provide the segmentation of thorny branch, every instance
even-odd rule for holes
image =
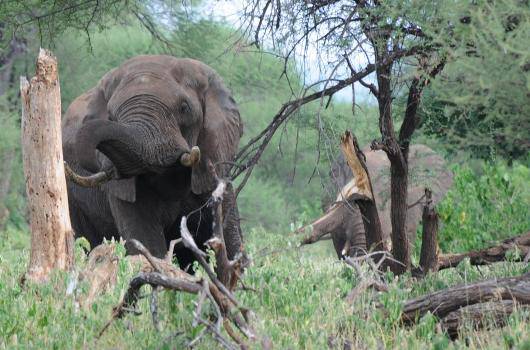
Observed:
[[[152,288],[154,293],[151,300],[150,307],[155,326],[158,330],[158,307],[156,300],[158,290],[162,288],[194,294],[198,294],[197,306],[194,313],[194,325],[202,324],[209,330],[217,341],[224,347],[230,349],[238,348],[220,334],[220,324],[232,322],[246,338],[253,340],[257,337],[249,323],[249,311],[241,307],[230,292],[226,293],[226,288],[218,288],[214,282],[203,279],[199,279],[181,270],[167,261],[155,257],[139,242],[132,239],[131,244],[144,256],[148,264],[143,266],[143,271],[136,275],[131,281],[128,289],[121,303],[113,309],[112,317],[101,331],[99,338],[115,319],[124,317],[126,313],[137,313],[136,306],[139,299],[142,286],[149,284]],[[201,317],[202,305],[207,298],[217,311],[217,322],[212,324]],[[227,332],[238,346],[245,346],[240,337],[234,332]],[[187,244],[197,247],[195,243],[188,240]],[[191,342],[199,341],[197,339]]]

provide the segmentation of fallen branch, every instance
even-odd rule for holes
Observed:
[[[523,261],[530,253],[530,231],[528,233],[510,238],[503,241],[498,245],[489,247],[484,249],[460,254],[445,254],[440,256],[438,260],[438,270],[455,267],[465,259],[469,257],[471,265],[483,265],[506,260],[508,252],[518,250],[520,254],[514,257],[516,260]]]
[[[521,304],[530,304],[530,273],[526,273],[523,276],[494,279],[453,287],[425,295],[405,302],[402,313],[401,320],[406,324],[413,324],[428,312],[440,318],[447,316],[448,314],[461,308],[470,305],[492,301],[512,300]]]
[[[216,280],[208,281],[197,278],[181,270],[166,259],[155,258],[140,242],[131,239],[130,243],[142,256],[133,257],[142,263],[142,271],[131,280],[129,287],[120,304],[113,309],[112,317],[100,332],[99,338],[115,319],[123,317],[127,313],[137,313],[135,308],[140,296],[140,289],[147,284],[153,288],[155,301],[151,300],[151,310],[155,327],[157,327],[157,320],[158,309],[156,305],[156,294],[159,288],[162,288],[199,295],[197,306],[194,316],[194,325],[203,324],[221,345],[228,349],[234,349],[245,345],[231,327],[232,334],[228,333],[237,345],[232,344],[220,334],[220,326],[225,322],[233,323],[247,339],[253,340],[257,337],[248,322],[248,310],[241,308],[233,296],[217,279],[207,264],[207,275]],[[201,316],[202,304],[206,298],[211,301],[218,313],[218,321],[214,324],[204,320]],[[199,250],[188,232],[183,232],[182,239],[183,244],[192,250],[194,254],[204,262],[205,253]],[[182,223],[185,227],[185,217]],[[220,289],[217,284],[222,285]]]
[[[87,294],[79,294],[76,299],[80,306],[81,307],[86,310],[90,308],[97,296],[112,288],[116,284],[118,268],[118,257],[116,254],[114,244],[101,244],[92,250],[89,255],[87,264],[85,268],[79,275],[79,282],[85,282],[89,285]]]
[[[474,330],[494,327],[496,328],[505,326],[508,318],[512,313],[518,309],[523,309],[530,310],[530,306],[526,305],[520,305],[511,300],[503,300],[496,302],[488,302],[467,306],[455,311],[451,312],[441,320],[440,324],[442,329],[453,339],[457,338],[464,325],[469,325]]]
[[[373,279],[365,279],[360,282],[348,295],[346,298],[347,303],[351,304],[365,291],[370,288],[374,288],[376,291],[383,292],[388,292],[388,286],[381,282],[377,281]]]

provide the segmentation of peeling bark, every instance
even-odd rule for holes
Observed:
[[[356,138],[351,132],[347,131],[341,138],[341,148],[354,177],[355,185],[351,189],[350,193],[344,194],[349,201],[355,201],[359,206],[362,216],[365,229],[366,238],[366,242],[368,250],[379,251],[385,251],[382,231],[377,209],[372,189],[371,181],[364,161],[365,157],[358,145]]]
[[[29,265],[26,277],[30,280],[37,282],[45,282],[53,269],[70,270],[73,265],[73,232],[70,221],[62,151],[61,124],[61,109],[60,92],[56,59],[48,52],[41,48],[36,65],[36,75],[29,83],[25,78],[21,78],[21,95],[23,104],[22,115],[22,147],[24,171],[31,233],[31,248]]]
[[[476,304],[493,301],[511,300],[526,305],[530,304],[530,272],[520,276],[487,280],[458,286],[449,288],[425,295],[405,302],[402,313],[401,320],[406,324],[413,324],[428,312],[440,318],[442,318],[463,307]]]
[[[506,325],[509,316],[518,309],[530,310],[530,306],[526,305],[519,305],[512,300],[503,300],[498,302],[489,302],[471,305],[452,312],[443,318],[440,323],[441,327],[452,339],[456,339],[464,326],[469,325],[473,330],[496,328],[502,327]]]

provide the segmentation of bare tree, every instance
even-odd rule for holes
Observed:
[[[379,107],[379,126],[381,138],[372,142],[372,149],[385,150],[391,165],[391,198],[392,254],[401,263],[393,265],[394,272],[400,274],[410,268],[410,245],[405,230],[405,221],[407,209],[408,152],[411,138],[421,122],[417,112],[423,90],[435,76],[441,72],[445,63],[445,56],[439,52],[439,46],[434,38],[436,33],[425,29],[436,27],[441,21],[432,15],[437,11],[433,7],[413,5],[401,1],[388,2],[357,0],[353,2],[338,0],[315,0],[307,1],[285,0],[248,0],[245,15],[247,22],[246,32],[256,45],[270,45],[283,54],[285,64],[284,73],[287,73],[288,62],[293,59],[304,64],[308,63],[309,50],[317,51],[319,70],[325,78],[306,87],[301,91],[293,91],[294,98],[284,104],[268,126],[240,150],[233,177],[246,173],[238,191],[243,187],[259,158],[279,126],[288,121],[299,108],[312,101],[319,100],[321,108],[328,105],[333,95],[344,88],[358,85],[369,90],[376,99]],[[394,125],[393,100],[406,89],[408,98],[402,124],[398,131]],[[320,134],[324,133],[319,109],[317,116]],[[375,82],[370,81],[370,76],[375,74]]]
[[[68,270],[73,266],[73,232],[70,221],[65,175],[64,171],[61,136],[61,106],[57,64],[56,59],[48,52],[41,48],[36,65],[36,75],[29,83],[26,78],[21,78],[21,96],[23,104],[22,115],[22,149],[27,198],[30,219],[31,241],[30,261],[27,274],[28,279],[38,282],[46,280],[53,269]]]

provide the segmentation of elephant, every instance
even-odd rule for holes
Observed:
[[[88,180],[101,179],[96,186],[81,186],[79,181],[67,180],[70,216],[76,237],[85,237],[93,248],[105,239],[124,238],[128,254],[138,253],[128,241],[136,238],[156,257],[163,257],[167,252],[170,241],[179,237],[181,217],[187,216],[187,225],[199,248],[212,236],[213,214],[206,204],[217,184],[217,179],[227,177],[231,162],[234,158],[244,128],[236,102],[218,74],[204,63],[191,59],[181,59],[166,55],[143,55],[130,58],[118,67],[106,73],[97,85],[80,96],[71,103],[62,122],[63,154],[66,163],[79,178]],[[238,210],[233,189],[229,184],[222,202],[224,232],[228,257],[233,258],[241,249],[241,233]],[[178,244],[174,252],[180,266],[188,266],[194,259],[192,252]]]
[[[347,188],[354,185],[351,170],[341,154],[332,165],[330,175],[332,183],[341,190],[325,214],[318,219],[298,230],[301,233],[307,226],[311,226],[311,234],[302,242],[311,244],[327,234],[330,234],[338,257],[359,255],[366,251],[366,242],[364,226],[359,207],[353,202],[345,200],[342,193],[348,193]],[[413,243],[418,225],[422,217],[422,209],[421,202],[426,186],[432,190],[432,198],[433,204],[438,203],[445,195],[452,185],[454,175],[448,169],[444,159],[427,146],[419,144],[410,145],[409,156],[409,176],[408,199],[409,207],[406,220],[406,231],[409,236],[409,242]],[[384,151],[373,151],[368,147],[364,147],[363,152],[366,157],[366,163],[371,180],[376,204],[379,214],[384,241],[386,246],[390,247],[391,224],[390,217],[390,164]]]

